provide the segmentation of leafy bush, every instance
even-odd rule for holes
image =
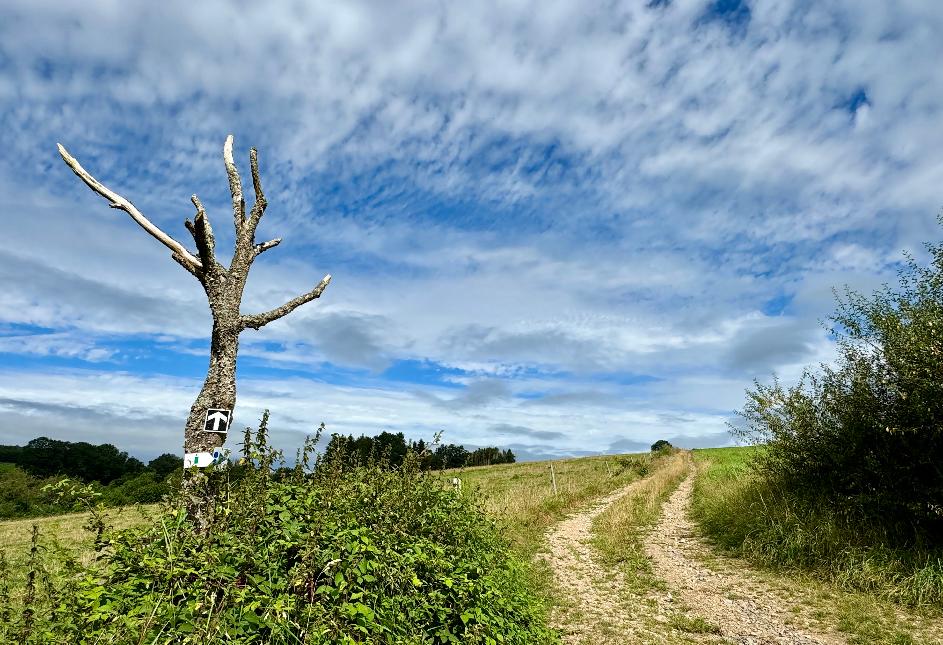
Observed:
[[[103,495],[103,502],[108,506],[120,506],[138,504],[148,504],[160,502],[164,496],[172,491],[166,479],[159,478],[157,474],[151,471],[145,471],[137,475],[124,478],[102,489]]]
[[[207,533],[199,534],[187,513],[184,498],[168,505],[148,528],[102,533],[102,568],[81,572],[45,595],[34,593],[34,610],[25,640],[23,607],[8,613],[16,618],[0,628],[0,640],[16,636],[29,642],[434,643],[539,643],[556,641],[544,624],[541,605],[528,587],[524,566],[511,555],[492,524],[474,504],[422,469],[411,452],[395,470],[377,464],[353,467],[340,456],[316,461],[309,470],[311,441],[300,454],[296,468],[273,470],[280,456],[265,446],[265,416],[254,441],[248,441],[242,463],[217,472],[189,473],[203,490],[216,492]]]
[[[768,445],[759,462],[763,474],[773,483],[816,503],[821,502],[845,521],[878,524],[894,542],[943,542],[943,352],[943,245],[927,245],[933,260],[926,268],[909,258],[896,289],[888,286],[868,297],[846,290],[840,299],[833,330],[839,342],[840,358],[836,367],[823,366],[818,372],[807,371],[802,381],[794,387],[756,385],[742,414],[746,423],[738,432]]]
[[[673,447],[671,443],[664,439],[660,439],[653,443],[650,449],[651,452],[657,452],[670,451]]]
[[[46,490],[49,485],[54,485],[67,478],[60,475],[42,478],[31,475],[13,464],[0,464],[0,519],[34,517],[72,512],[82,510],[74,499],[54,496]],[[100,494],[102,503],[108,507],[156,503],[171,492],[172,488],[168,480],[149,469],[136,474],[127,474],[104,487],[93,481],[88,488]]]
[[[53,484],[63,478],[60,477],[38,478],[27,473],[18,467],[8,464],[1,464],[0,469],[0,518],[16,518],[63,513],[75,510],[71,503],[65,503],[46,493],[43,489],[47,484]]]

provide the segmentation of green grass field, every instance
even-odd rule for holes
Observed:
[[[549,462],[543,462],[460,469],[437,474],[448,487],[453,476],[462,479],[462,495],[470,498],[494,521],[520,560],[529,561],[540,547],[542,535],[550,525],[594,499],[647,474],[653,465],[649,455],[622,455],[557,461],[553,466],[554,487]],[[41,518],[0,522],[0,552],[4,553],[0,566],[8,570],[3,586],[14,600],[29,605],[27,571],[36,572],[38,581],[49,591],[74,579],[76,568],[68,562],[75,561],[94,570],[98,567],[91,533],[84,528],[90,517],[85,512]],[[158,515],[159,508],[142,506],[107,510],[107,523],[117,528],[148,524]],[[548,570],[538,562],[534,567],[525,566],[522,572],[531,572],[530,581],[523,584],[552,602]],[[39,530],[38,553],[32,557],[30,537],[34,526]]]
[[[726,448],[693,451],[697,472],[692,511],[703,533],[722,553],[744,558],[769,572],[770,581],[823,626],[835,626],[849,635],[850,642],[901,644],[938,642],[940,607],[929,595],[914,594],[914,576],[888,574],[887,560],[859,558],[860,571],[840,573],[854,564],[847,559],[848,543],[839,550],[833,542],[844,538],[834,527],[822,529],[822,517],[801,515],[787,500],[770,498],[769,491],[762,490],[750,463],[758,448]],[[678,455],[666,459],[640,454],[559,460],[552,463],[558,491],[553,490],[549,461],[458,469],[440,473],[443,479],[461,478],[463,495],[472,496],[496,522],[516,552],[527,560],[540,550],[545,530],[568,514],[586,506],[591,501],[644,476],[651,475],[634,493],[619,500],[593,522],[594,542],[605,564],[625,574],[628,594],[642,604],[646,593],[662,588],[652,576],[640,544],[645,531],[657,520],[661,505],[685,474],[685,461]],[[86,565],[94,560],[91,534],[83,529],[88,515],[80,513],[43,518],[0,522],[0,549],[15,573],[24,571],[29,553],[31,526],[39,526],[41,549],[62,549]],[[110,523],[118,528],[147,523],[157,508],[144,506],[109,511]],[[550,602],[555,604],[549,572],[536,565],[537,576]],[[837,563],[822,560],[822,553],[843,553],[845,558]],[[862,588],[861,581],[866,574],[870,582]],[[832,551],[824,548],[825,541],[832,541]],[[803,554],[812,548],[815,559]]]
[[[648,453],[558,460],[553,462],[557,493],[553,491],[549,461],[519,463],[460,469],[445,471],[444,477],[461,477],[465,493],[476,495],[487,513],[501,524],[505,534],[515,548],[525,555],[531,555],[538,549],[542,535],[551,524],[595,498],[600,497],[649,473],[652,467],[652,458]]]
[[[548,526],[588,502],[636,479],[650,469],[651,459],[648,454],[580,458],[556,461],[553,468],[557,483],[557,495],[553,491],[549,462],[530,462],[443,471],[442,476],[448,480],[456,476],[462,480],[463,494],[475,495],[487,513],[499,523],[511,544],[522,555],[529,558],[539,547],[541,536]],[[31,526],[38,525],[40,532],[40,543],[44,549],[64,549],[81,562],[88,563],[94,556],[92,535],[83,528],[88,520],[86,512],[47,517],[0,522],[0,547],[14,571],[22,569],[30,546]],[[117,529],[146,523],[158,506],[154,505],[108,510],[109,522]]]

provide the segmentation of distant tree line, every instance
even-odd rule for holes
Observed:
[[[102,484],[108,484],[118,479],[150,470],[162,478],[182,467],[182,459],[177,455],[166,453],[150,461],[147,465],[111,444],[94,445],[86,442],[72,442],[40,437],[28,442],[25,446],[9,445],[0,445],[0,463],[14,464],[33,476],[44,477],[63,475],[87,482],[97,481]]]
[[[484,447],[469,451],[463,445],[449,444],[430,444],[421,439],[417,441],[407,441],[402,432],[394,433],[385,431],[373,437],[363,435],[356,437],[333,434],[326,449],[327,454],[340,454],[360,463],[379,462],[395,467],[401,465],[407,453],[411,451],[419,456],[421,468],[429,470],[439,470],[469,466],[495,465],[515,462],[516,458],[510,449],[502,450],[496,447]]]
[[[95,445],[85,442],[71,442],[39,437],[22,446],[12,445],[0,445],[0,518],[37,516],[72,511],[71,504],[57,499],[42,488],[65,477],[94,485],[106,505],[113,506],[157,502],[170,491],[169,476],[182,470],[182,458],[174,454],[166,453],[150,461],[147,465],[110,444]]]

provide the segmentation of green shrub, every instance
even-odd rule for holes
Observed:
[[[154,471],[144,471],[139,474],[120,480],[103,489],[103,502],[108,506],[118,506],[138,504],[148,504],[160,502],[163,497],[171,492],[168,482],[160,479]]]
[[[22,518],[64,513],[76,510],[71,503],[61,501],[44,491],[44,486],[60,481],[62,477],[39,478],[29,474],[20,468],[9,464],[4,464],[0,471],[0,518]]]
[[[672,444],[666,440],[660,439],[651,445],[650,451],[654,453],[657,452],[667,452],[673,449]]]
[[[833,329],[839,343],[840,356],[837,365],[808,372],[796,387],[756,385],[742,414],[746,424],[735,429],[750,440],[765,442],[768,447],[758,463],[765,477],[783,489],[824,506],[845,523],[876,524],[898,544],[943,544],[943,353],[943,245],[927,245],[933,261],[925,268],[909,258],[896,288],[888,286],[868,297],[847,290],[840,298]]]
[[[59,585],[56,597],[33,600],[39,608],[62,607],[60,612],[34,612],[29,637],[34,642],[287,643],[555,643],[555,637],[545,626],[542,606],[528,586],[525,567],[512,556],[491,522],[473,503],[418,467],[418,458],[410,453],[399,468],[391,469],[380,464],[352,467],[342,458],[316,461],[309,473],[309,443],[294,469],[273,470],[278,456],[265,447],[265,418],[242,463],[224,470],[196,474],[202,487],[217,492],[207,534],[197,533],[181,499],[167,506],[148,528],[103,533],[101,568],[71,577],[69,585]],[[20,609],[0,637],[23,636],[23,613]]]

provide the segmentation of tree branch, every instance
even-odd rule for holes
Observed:
[[[275,239],[262,243],[254,245],[254,255],[257,256],[265,251],[270,249],[278,245],[282,241],[281,238],[275,238]]]
[[[109,189],[87,172],[75,158],[71,156],[63,146],[57,143],[58,151],[65,162],[72,170],[89,188],[109,201],[111,207],[124,211],[147,232],[170,249],[174,255],[174,259],[182,264],[193,274],[202,267],[200,260],[195,257],[180,243],[164,232],[152,223],[128,200]]]
[[[267,206],[267,202],[262,189],[258,164],[258,156],[256,148],[250,148],[250,166],[255,196],[255,202],[250,212],[249,221],[249,230],[254,234],[256,228]]]
[[[173,260],[182,266],[186,270],[199,280],[203,281],[201,269],[194,267],[192,263],[179,255],[178,253],[174,252],[171,256]]]
[[[245,217],[245,205],[241,182],[236,166],[234,162],[232,149],[233,145],[233,135],[229,134],[226,139],[224,145],[223,157],[227,172],[232,199],[235,229],[238,236],[241,230]]]
[[[208,271],[215,263],[215,238],[209,221],[204,208],[196,194],[191,196],[191,200],[197,210],[192,227],[192,233],[194,237],[203,267],[204,272]]]
[[[248,328],[259,329],[265,325],[288,314],[300,306],[315,299],[319,298],[331,280],[332,276],[328,273],[312,291],[297,297],[277,308],[261,314],[247,315],[241,315],[242,328]]]

